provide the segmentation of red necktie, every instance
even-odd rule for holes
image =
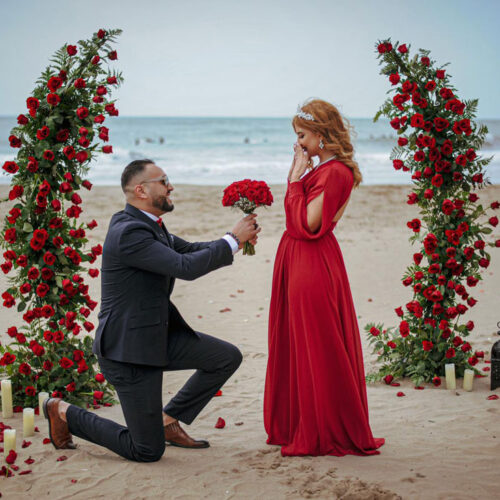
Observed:
[[[156,221],[159,226],[162,227],[162,219],[159,217]]]

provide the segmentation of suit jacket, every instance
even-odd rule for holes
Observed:
[[[117,361],[156,366],[168,365],[167,350],[168,333],[178,329],[187,330],[197,335],[185,321],[170,300],[175,278],[193,280],[214,270],[232,263],[233,257],[229,244],[223,239],[210,242],[190,243],[170,233],[138,209],[127,203],[124,210],[113,215],[103,247],[101,278],[101,308],[98,316],[99,322],[92,351],[99,356]]]

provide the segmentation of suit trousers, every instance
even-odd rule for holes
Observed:
[[[127,427],[73,405],[67,409],[67,421],[70,432],[79,437],[105,447],[127,459],[140,462],[150,462],[159,460],[164,453],[165,443],[162,414],[162,383],[164,371],[192,369],[196,370],[186,383],[163,409],[166,414],[186,424],[190,424],[216,393],[237,369],[242,361],[242,355],[237,347],[227,342],[199,332],[199,337],[187,331],[169,332],[168,347],[169,364],[165,367],[147,366],[121,362],[99,357],[98,361],[104,376],[115,388],[121,404]]]

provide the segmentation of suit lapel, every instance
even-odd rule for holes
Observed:
[[[141,220],[145,222],[154,230],[155,234],[157,234],[159,241],[168,246],[172,247],[170,236],[166,230],[164,224],[161,228],[158,223],[149,217],[140,210],[133,206],[127,203],[125,208],[125,212],[132,216]]]

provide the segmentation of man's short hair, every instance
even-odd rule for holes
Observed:
[[[153,160],[145,159],[135,160],[128,164],[125,168],[121,176],[121,186],[123,191],[125,192],[126,188],[134,177],[143,172],[148,164],[154,164]]]

